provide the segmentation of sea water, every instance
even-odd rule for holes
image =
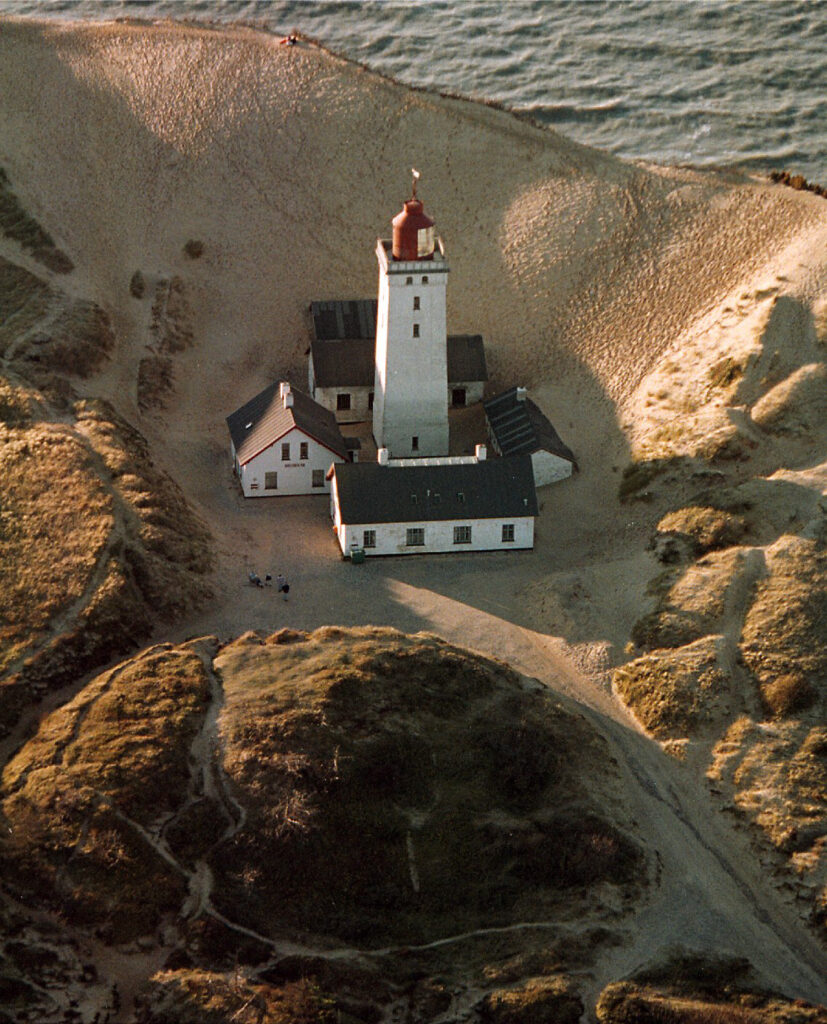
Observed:
[[[827,185],[827,3],[802,0],[743,0],[739,2],[583,0],[350,0],[341,3],[304,0],[54,0],[0,0],[0,12],[70,19],[165,18],[253,24],[282,36],[296,29],[351,58],[408,83],[494,101],[523,112],[577,140],[632,159],[695,165],[734,165],[759,170],[788,169]]]

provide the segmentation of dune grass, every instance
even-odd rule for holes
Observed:
[[[161,648],[95,679],[77,697],[45,718],[38,732],[8,764],[2,776],[2,806],[8,834],[0,849],[4,878],[34,892],[46,904],[58,897],[71,919],[86,923],[111,924],[113,937],[125,938],[155,926],[162,913],[178,908],[186,890],[181,877],[149,845],[132,822],[147,829],[186,802],[190,777],[188,750],[203,720],[210,691],[201,658],[188,648]]]
[[[222,908],[267,933],[280,927],[308,928],[366,942],[424,939],[481,923],[505,923],[528,911],[535,918],[597,883],[632,886],[641,873],[639,852],[603,815],[584,783],[600,762],[598,742],[581,721],[565,713],[543,693],[525,691],[507,667],[460,651],[430,637],[407,637],[390,630],[328,630],[287,646],[246,637],[225,649],[217,660],[227,695],[221,719],[226,769],[249,813],[246,827],[212,857]]]

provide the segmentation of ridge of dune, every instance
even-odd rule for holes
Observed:
[[[407,88],[306,42],[286,48],[270,35],[240,28],[218,30],[173,24],[51,24],[11,19],[0,30],[0,157],[30,208],[43,216],[79,265],[74,280],[111,309],[121,339],[112,370],[112,389],[129,400],[144,339],[127,286],[132,271],[166,274],[185,271],[198,345],[192,360],[227,370],[209,381],[214,404],[234,408],[239,371],[250,376],[250,388],[288,367],[299,367],[306,342],[303,313],[310,299],[374,294],[373,238],[384,231],[404,195],[410,165],[423,169],[423,193],[453,261],[448,320],[452,330],[484,332],[494,377],[539,384],[578,366],[617,402],[627,397],[666,347],[742,284],[772,267],[806,236],[827,231],[827,208],[820,198],[735,174],[629,164],[483,104]],[[190,237],[204,241],[204,258],[195,264],[181,255]],[[808,243],[804,257],[815,260],[817,247]]]

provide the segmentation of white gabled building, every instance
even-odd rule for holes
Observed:
[[[549,420],[534,402],[527,397],[526,388],[515,387],[483,402],[490,438],[494,449],[502,456],[530,455],[533,466],[535,485],[539,487],[567,478],[577,469],[577,463],[571,450],[566,446]]]
[[[481,458],[404,460],[386,464],[375,463],[339,464],[331,467],[331,514],[342,555],[347,556],[362,550],[366,556],[525,549],[533,548],[534,523],[538,510],[530,457],[489,460]]]
[[[344,462],[348,456],[347,445],[332,414],[308,396],[292,388],[286,381],[270,385],[226,419],[230,434],[233,465],[245,497],[260,497],[326,493],[331,489],[327,476],[331,463]]]

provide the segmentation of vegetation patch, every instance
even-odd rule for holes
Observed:
[[[23,268],[0,257],[0,354],[5,354],[10,344],[28,333],[45,315],[54,301],[54,293],[46,283]]]
[[[65,274],[73,270],[73,263],[55,244],[53,239],[31,215],[26,211],[12,191],[10,181],[4,169],[0,167],[0,228],[6,236],[17,242],[36,259],[49,269],[57,273]]]
[[[485,996],[478,1008],[481,1020],[489,1024],[544,1024],[552,1021],[556,1024],[578,1024],[584,1011],[583,1003],[569,979],[563,976],[532,979],[517,987],[492,991]]]
[[[799,999],[792,1000],[764,989],[759,985],[748,962],[742,959],[695,954],[676,953],[663,964],[640,971],[631,980],[610,984],[601,994],[596,1010],[598,1024],[821,1024],[825,1019],[825,1007],[809,1004]]]
[[[24,393],[5,385],[5,405],[16,408],[18,425],[12,429],[0,425],[0,673],[43,634],[58,611],[83,598],[114,525],[113,501],[96,472],[88,448],[69,428],[40,423],[26,423],[20,414],[27,405]]]
[[[696,735],[728,716],[733,696],[729,677],[722,667],[718,653],[719,637],[707,637],[696,642],[670,651],[660,650],[636,659],[614,671],[613,686],[645,727],[662,739],[672,739]]]
[[[123,938],[153,928],[163,912],[178,909],[186,891],[183,880],[145,837],[157,822],[186,802],[190,777],[188,751],[204,717],[210,689],[202,660],[196,650],[164,646],[98,677],[71,701],[44,719],[38,732],[5,767],[0,793],[8,834],[0,849],[4,878],[48,904],[59,901],[74,921],[111,924],[113,937]]]
[[[721,631],[729,593],[743,579],[746,569],[746,554],[739,548],[722,552],[713,552],[685,569],[678,568],[665,571],[650,584],[649,590],[656,598],[656,608],[636,622],[632,629],[632,641],[641,649],[676,648]]]
[[[145,440],[104,403],[87,401],[75,405],[75,422],[47,421],[34,393],[0,380],[0,579],[0,708],[4,727],[8,729],[37,692],[67,683],[122,653],[147,636],[157,613],[173,619],[199,604],[209,593],[203,577],[211,566],[209,534],[189,508],[176,484],[153,465]]]
[[[766,554],[767,575],[758,585],[754,601],[748,611],[744,625],[741,647],[745,661],[762,687],[772,686],[778,678],[793,673],[809,684],[823,701],[827,683],[827,553],[822,540],[795,536],[784,536]]]
[[[227,697],[220,721],[227,771],[247,812],[246,826],[211,856],[222,912],[267,935],[280,928],[308,929],[366,943],[424,941],[447,933],[548,915],[595,884],[612,884],[630,892],[640,872],[640,852],[599,810],[596,789],[583,784],[586,777],[602,778],[600,743],[582,721],[565,713],[543,691],[528,691],[507,667],[457,650],[430,636],[407,637],[390,630],[322,630],[302,642],[265,644],[251,635],[224,649],[217,660]]]
[[[43,365],[51,371],[82,377],[87,377],[96,372],[114,347],[115,337],[108,314],[97,304],[84,300],[75,300],[61,311],[46,330],[36,335],[23,354],[23,359]]]
[[[688,537],[691,541],[696,555],[702,554],[708,551],[732,546],[741,542],[747,531],[747,523],[743,516],[711,507],[690,506],[669,513],[660,520],[657,527],[658,533],[673,533]]]
[[[660,475],[668,469],[672,460],[668,459],[653,459],[632,462],[624,468],[618,492],[618,496],[621,501],[626,501],[642,497],[641,493]]]
[[[323,993],[312,979],[303,979],[277,986],[263,983],[247,977],[240,971],[229,973],[201,970],[178,970],[162,972],[153,978],[150,990],[141,1000],[137,1010],[137,1024],[225,1024],[229,1021],[249,1022],[257,1024],[336,1024],[340,1021],[350,1024],[360,1024],[359,1019],[350,1015],[342,1016],[334,1000]]]

